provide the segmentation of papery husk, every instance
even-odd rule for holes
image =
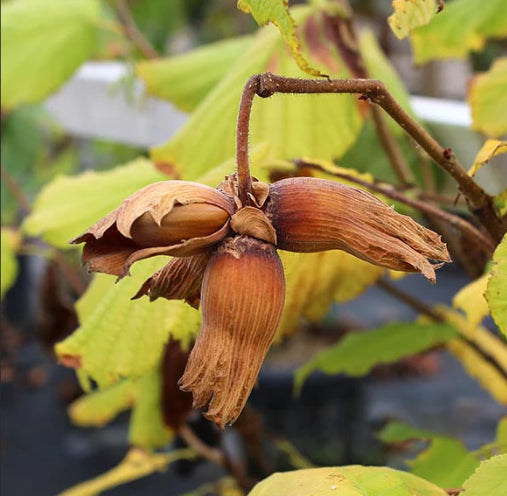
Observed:
[[[343,250],[371,263],[395,270],[423,273],[431,282],[435,282],[435,269],[441,264],[432,264],[428,259],[436,261],[451,261],[445,244],[439,235],[420,225],[408,216],[399,214],[393,209],[368,192],[332,181],[306,177],[279,180],[271,185],[270,194],[265,210],[277,233],[277,246],[284,250],[298,252],[313,252],[336,249]]]
[[[277,240],[276,233],[271,223],[263,212],[258,208],[247,206],[237,211],[231,218],[231,227],[234,232],[259,239],[275,245]]]
[[[147,279],[136,294],[132,299],[138,299],[144,295],[148,295],[151,302],[160,297],[170,300],[175,299],[182,299],[195,308],[199,307],[201,287],[205,270],[211,255],[207,253],[190,257],[172,258],[163,268]]]
[[[226,424],[234,422],[243,408],[256,381],[259,370],[279,324],[283,308],[285,288],[282,264],[273,245],[245,236],[238,236],[224,241],[209,261],[204,278],[201,293],[203,324],[180,382],[182,389],[194,393],[194,407],[201,407],[209,403],[206,417],[223,429]]]

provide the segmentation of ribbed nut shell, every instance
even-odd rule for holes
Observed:
[[[92,271],[109,273],[122,276],[126,274],[131,264],[138,260],[161,254],[179,256],[190,256],[200,252],[224,238],[228,231],[228,223],[236,207],[232,199],[217,190],[201,184],[184,181],[165,181],[149,185],[130,196],[115,210],[96,223],[82,235],[75,239],[71,243],[86,243],[83,253],[83,261]]]
[[[426,259],[450,261],[449,254],[439,235],[419,224],[409,217],[398,213],[373,195],[363,190],[331,181],[307,177],[300,177],[281,180],[272,184],[266,212],[277,232],[278,248],[296,252],[313,252],[336,249],[343,250],[374,264],[397,270],[423,273],[431,282],[435,281],[435,267]]]
[[[209,403],[206,417],[222,428],[227,424],[235,421],[243,408],[254,385],[260,368],[277,329],[283,309],[285,288],[282,264],[273,245],[244,236],[227,238],[220,246],[209,262],[205,273],[201,294],[203,324],[189,359],[185,372],[180,381],[181,389],[192,392],[194,397],[194,407],[201,407]]]

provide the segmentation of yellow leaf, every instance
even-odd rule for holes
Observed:
[[[296,34],[296,25],[289,11],[288,4],[288,0],[238,0],[237,5],[239,9],[248,14],[252,15],[260,27],[271,23],[277,26],[300,69],[306,73],[313,76],[326,76],[318,70],[310,66],[301,51],[301,46]]]
[[[14,283],[17,277],[18,265],[16,257],[16,253],[20,240],[19,233],[9,228],[2,227],[1,230],[1,298],[3,299],[5,293]]]
[[[489,274],[485,274],[485,275],[472,282],[460,290],[455,296],[453,300],[453,306],[464,311],[466,318],[466,324],[470,332],[473,332],[483,319],[485,317],[489,314],[489,307],[484,295],[486,290],[489,278]]]
[[[392,4],[394,12],[388,19],[389,25],[398,39],[402,39],[409,35],[412,30],[420,26],[428,24],[441,7],[436,0],[394,0]]]
[[[490,306],[492,316],[503,335],[507,338],[507,236],[506,234],[496,249],[493,255],[493,265],[491,269],[491,276],[489,280],[486,293],[486,297]]]
[[[473,177],[482,167],[494,157],[501,154],[507,153],[507,141],[494,140],[492,139],[486,141],[476,156],[475,160],[473,165],[468,172],[469,175]]]

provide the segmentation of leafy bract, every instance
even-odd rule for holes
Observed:
[[[504,0],[489,0],[485,2],[481,0],[456,0],[446,4],[445,9],[432,19],[430,23],[413,30],[410,36],[416,63],[424,63],[434,59],[451,58],[463,58],[471,51],[481,50],[488,38],[500,38],[507,35],[507,11]]]
[[[89,171],[77,176],[64,176],[58,177],[47,185],[36,198],[32,212],[26,219],[23,226],[24,231],[31,236],[41,236],[47,242],[60,248],[71,248],[69,241],[84,231],[101,217],[118,207],[125,198],[139,189],[153,182],[170,179],[159,171],[150,161],[144,158],[140,158],[124,165],[102,172]]]
[[[94,53],[97,43],[97,23],[100,13],[100,3],[96,0],[70,0],[63,2],[56,0],[21,0],[13,2],[2,3],[1,28],[1,78],[2,90],[1,103],[2,109],[12,108],[24,103],[33,103],[41,100],[56,89],[73,74],[76,69]]]
[[[388,18],[388,22],[392,30],[398,39],[403,39],[415,28],[428,24],[438,11],[441,6],[437,0],[393,0],[392,5],[395,12]]]
[[[507,57],[496,59],[489,71],[473,78],[469,87],[468,100],[470,104],[472,113],[472,128],[493,137],[499,137],[507,132],[507,112],[504,111],[507,106]],[[503,9],[504,13],[507,9]]]
[[[347,335],[335,345],[318,354],[297,371],[295,377],[295,386],[298,390],[308,375],[315,370],[319,370],[327,374],[335,374],[342,373],[353,376],[361,376],[366,374],[376,365],[384,363],[392,363],[404,356],[419,353],[437,344],[451,340],[456,334],[456,330],[452,325],[444,324],[394,323],[369,332],[351,333]]]
[[[491,271],[491,275],[488,282],[486,293],[486,297],[490,307],[493,318],[501,331],[507,338],[507,234],[496,249],[493,258],[493,265]]]
[[[472,177],[488,162],[494,157],[501,154],[507,153],[507,141],[503,141],[491,139],[486,141],[476,156],[474,163],[468,172]]]
[[[165,59],[139,61],[136,66],[136,75],[144,81],[147,93],[156,97],[170,101],[183,111],[193,111],[220,80],[235,61],[248,47],[252,41],[252,36],[243,36],[208,44],[186,53]]]
[[[310,66],[308,62],[302,54],[301,47],[296,32],[296,26],[288,7],[288,0],[238,0],[237,4],[239,9],[248,14],[252,14],[259,26],[264,26],[271,23],[278,27],[282,36],[301,70],[310,75],[315,76],[325,76],[320,71]]]
[[[165,470],[168,465],[173,462],[182,459],[191,459],[196,457],[197,455],[193,450],[185,449],[164,453],[151,453],[140,448],[135,447],[130,449],[125,457],[117,466],[101,475],[72,487],[59,494],[59,496],[88,496],[97,495],[101,492],[141,478],[156,472]]]
[[[489,278],[489,274],[486,274],[461,289],[453,298],[453,306],[464,311],[466,317],[466,321],[470,332],[473,332],[483,319],[485,317],[489,314],[489,309],[488,304],[484,296],[487,286]]]
[[[302,73],[285,49],[283,42],[274,28],[269,26],[259,30],[250,46],[226,75],[198,107],[182,129],[166,144],[151,150],[153,161],[169,163],[179,171],[184,179],[192,180],[198,177],[211,166],[218,164],[234,155],[236,127],[239,103],[244,85],[252,75],[269,70],[281,75],[303,77]],[[268,142],[270,146],[270,156],[274,158],[291,158],[303,156],[330,159],[341,156],[353,144],[361,129],[362,117],[354,97],[347,95],[275,95],[268,99],[255,98],[253,105],[250,129],[250,145]],[[336,48],[323,45],[327,55],[326,60],[333,70],[327,71],[334,77],[347,77],[349,73],[344,63],[336,54]],[[316,17],[309,8],[297,9],[297,17],[301,22],[303,31],[306,23],[312,22],[319,30],[323,29],[320,24],[322,17]]]
[[[198,332],[201,317],[199,312],[180,300],[167,301],[158,300],[152,303],[147,299],[133,301],[129,300],[137,291],[143,282],[164,264],[164,260],[157,258],[141,261],[134,266],[131,277],[125,278],[115,285],[111,276],[97,274],[88,289],[76,306],[81,326],[70,336],[56,345],[55,349],[58,356],[63,363],[83,370],[102,387],[112,384],[122,378],[137,378],[149,372],[159,363],[163,349],[163,344],[168,341],[170,335],[188,345],[189,340]]]
[[[354,465],[353,466],[313,468],[274,474],[257,484],[248,496],[337,496],[376,496],[382,494],[393,496],[446,496],[446,492],[433,484],[411,474],[385,467],[369,467]]]
[[[0,288],[1,298],[3,299],[5,293],[14,283],[16,279],[18,269],[18,265],[16,257],[16,250],[19,243],[19,237],[18,233],[11,229],[2,227],[1,230],[1,269],[0,273],[1,277],[1,283]]]
[[[504,496],[507,492],[507,454],[500,454],[482,462],[474,474],[467,479],[463,485],[463,489],[467,496]]]

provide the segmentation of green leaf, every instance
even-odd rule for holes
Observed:
[[[54,91],[73,74],[76,69],[94,53],[97,43],[97,30],[96,26],[100,12],[100,3],[95,0],[68,0],[64,2],[57,0],[20,0],[1,4],[1,57],[2,61],[1,80],[2,87],[1,98],[2,109],[12,108],[23,103],[33,103],[41,100]]]
[[[160,398],[162,389],[160,371],[155,369],[136,381],[137,391],[137,403],[132,413],[129,429],[129,440],[130,444],[150,449],[165,446],[174,436],[172,430],[165,426],[162,417],[162,411],[160,402]]]
[[[420,429],[399,421],[391,421],[376,435],[380,440],[386,443],[394,443],[407,441],[417,439],[421,439],[428,440],[443,436],[434,432]]]
[[[253,36],[243,36],[209,44],[186,53],[166,59],[140,61],[136,66],[136,75],[144,81],[147,93],[156,97],[170,101],[180,109],[189,112],[193,111],[223,77],[229,68],[248,47],[252,43]]]
[[[296,34],[296,24],[290,13],[288,6],[288,0],[238,0],[238,8],[247,14],[251,14],[260,26],[264,26],[271,23],[277,26],[282,36],[291,52],[294,59],[302,71],[313,76],[325,76],[320,71],[310,66],[301,51],[301,46]]]
[[[506,189],[500,193],[499,194],[494,196],[494,205],[498,215],[500,217],[507,215],[507,189]]]
[[[445,491],[425,480],[408,473],[384,467],[367,467],[356,465],[352,466],[313,468],[274,474],[257,484],[249,494],[249,496],[335,496],[378,496],[382,495],[397,496],[446,496]]]
[[[125,198],[139,189],[151,183],[169,178],[157,170],[149,160],[140,158],[124,165],[102,172],[90,171],[77,176],[66,176],[58,177],[47,185],[35,200],[32,213],[26,218],[22,228],[29,236],[40,236],[49,243],[57,247],[70,249],[69,241],[83,232],[101,217],[118,207]]]
[[[18,270],[18,265],[16,255],[17,248],[19,244],[19,234],[15,231],[11,229],[2,227],[1,230],[1,269],[0,273],[1,277],[1,298],[2,300],[6,292],[14,283],[16,279]]]
[[[76,307],[81,325],[72,335],[56,345],[55,349],[58,356],[63,363],[83,370],[102,387],[112,384],[123,378],[134,378],[142,376],[155,368],[160,361],[164,343],[168,341],[170,335],[182,341],[185,346],[198,331],[201,317],[198,311],[179,300],[172,301],[160,300],[150,303],[148,299],[130,300],[144,281],[166,262],[167,258],[157,258],[140,261],[133,267],[132,276],[123,279],[115,286],[113,277],[101,274],[96,276],[84,295],[78,302]]]
[[[463,485],[464,492],[468,496],[505,496],[507,493],[507,454],[503,454],[491,458],[482,462],[475,472]]]
[[[499,137],[507,132],[507,112],[504,111],[507,106],[507,56],[496,60],[489,71],[474,78],[469,87],[468,99],[472,111],[473,129],[484,133],[493,137]]]
[[[486,292],[486,298],[490,306],[492,316],[501,331],[507,338],[507,234],[496,249],[493,256],[493,264]]]
[[[392,4],[394,12],[388,19],[389,25],[398,39],[402,39],[409,35],[412,30],[418,27],[428,24],[433,18],[442,6],[435,0],[394,0]]]
[[[348,334],[335,345],[318,354],[297,371],[295,377],[295,388],[300,389],[303,382],[312,371],[319,370],[327,374],[337,374],[342,373],[352,376],[361,376],[366,374],[375,366],[382,363],[393,363],[403,356],[419,353],[439,343],[445,342],[453,338],[457,332],[453,325],[446,324],[393,323],[373,331]]]
[[[290,57],[276,31],[270,26],[260,29],[252,43],[235,65],[197,108],[185,125],[170,142],[151,150],[152,160],[168,163],[180,171],[184,179],[193,180],[211,167],[222,162],[235,154],[235,138],[238,109],[243,87],[252,74],[264,72],[268,69],[282,75],[302,77],[303,74]],[[348,95],[275,95],[268,99],[256,98],[253,105],[249,143],[253,146],[263,143],[269,143],[271,158],[291,158],[301,156],[310,156],[329,160],[341,156],[354,143],[361,129],[362,119],[356,99]],[[303,27],[311,21],[318,26],[322,16],[311,17],[312,11],[307,8],[297,9],[297,18]],[[345,77],[350,75],[334,51],[329,53],[337,72],[332,76]]]
[[[416,63],[421,64],[432,60],[446,58],[463,58],[471,51],[481,50],[488,38],[500,38],[507,35],[507,11],[504,0],[489,0],[485,2],[481,0],[456,0],[450,3],[446,3],[445,9],[428,24],[413,30],[410,36]]]

